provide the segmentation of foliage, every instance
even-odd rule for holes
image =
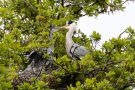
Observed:
[[[50,34],[51,26],[57,27],[61,27],[65,24],[67,20],[71,20],[72,19],[76,21],[81,17],[86,15],[91,16],[97,16],[103,13],[113,12],[117,10],[124,10],[124,3],[128,1],[118,0],[0,0],[0,61],[0,90],[15,90],[14,86],[12,82],[19,77],[20,70],[25,70],[28,65],[30,64],[28,59],[26,53],[30,53],[32,51],[37,51],[41,48],[47,48],[52,45],[54,46],[53,59],[53,65],[57,68],[52,69],[51,73],[43,72],[41,74],[38,78],[34,77],[29,80],[17,85],[17,90],[48,90],[53,89],[84,90],[128,90],[132,89],[135,85],[135,31],[130,26],[122,33],[117,38],[113,38],[103,44],[101,49],[97,49],[96,47],[101,39],[101,35],[95,31],[92,34],[89,39],[85,34],[80,31],[74,33],[73,40],[81,45],[86,46],[90,53],[83,58],[82,60],[78,61],[73,60],[66,55],[65,44],[65,35],[67,31],[64,29],[62,29],[57,32],[53,33],[53,39],[48,38]],[[128,35],[124,38],[120,38],[125,33]],[[44,53],[44,57],[46,58],[49,56]]]

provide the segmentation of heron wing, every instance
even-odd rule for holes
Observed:
[[[71,51],[73,55],[71,56],[75,56],[79,58],[82,57],[84,57],[88,52],[88,50],[83,46],[81,46],[75,43],[71,49]]]
[[[74,54],[80,57],[85,56],[88,52],[88,50],[83,46],[81,46],[77,48],[74,52]]]

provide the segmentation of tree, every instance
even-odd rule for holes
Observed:
[[[51,34],[51,30],[55,28],[63,26],[67,20],[77,20],[81,17],[86,15],[93,16],[98,16],[99,14],[113,12],[117,10],[122,10],[125,8],[123,4],[129,0],[122,1],[124,0],[63,0],[0,0],[0,23],[2,27],[0,29],[0,89],[3,90],[17,89],[20,90],[48,90],[54,88],[54,89],[85,90],[89,90],[93,89],[96,90],[100,89],[115,90],[124,90],[132,89],[135,85],[135,60],[134,62],[135,56],[134,47],[135,39],[134,41],[135,34],[134,30],[129,26],[118,38],[113,38],[103,44],[101,50],[96,49],[95,47],[101,38],[99,33],[95,32],[91,35],[90,40],[86,35],[80,31],[78,37],[73,37],[74,41],[89,48],[90,54],[86,55],[83,59],[79,61],[75,61],[70,58],[66,56],[65,45],[65,36],[66,30],[62,29],[55,33]],[[30,61],[27,57],[32,51],[36,52],[32,55],[38,55],[41,57],[34,57],[35,61]],[[53,47],[53,54],[48,54],[48,48]],[[120,38],[125,33],[129,35],[125,38]],[[35,72],[32,71],[31,67],[34,67]],[[24,73],[20,74],[20,70],[24,71]],[[22,78],[24,74],[25,77],[26,78]],[[49,61],[51,58],[52,62]]]

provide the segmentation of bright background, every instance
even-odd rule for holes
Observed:
[[[113,37],[118,37],[120,33],[122,33],[126,28],[130,26],[135,29],[135,2],[130,2],[125,5],[126,9],[123,10],[125,11],[118,11],[113,13],[107,14],[102,14],[97,17],[91,17],[85,16],[80,18],[77,24],[77,28],[81,30],[83,32],[88,36],[90,36],[94,30],[99,33],[101,34],[101,43],[102,43],[107,40],[108,40]]]

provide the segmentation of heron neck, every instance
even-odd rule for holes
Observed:
[[[66,48],[69,53],[70,49],[74,43],[72,39],[73,33],[75,30],[69,30],[66,34]]]

